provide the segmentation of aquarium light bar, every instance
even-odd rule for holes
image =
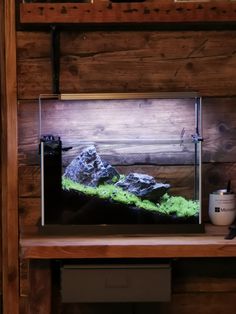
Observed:
[[[165,92],[145,92],[141,93],[139,92],[129,93],[123,92],[125,93],[88,93],[62,94],[58,95],[60,100],[103,100],[126,99],[177,99],[194,98],[198,97],[198,94],[194,92],[169,92],[171,93]]]

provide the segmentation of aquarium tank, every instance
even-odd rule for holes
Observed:
[[[82,94],[40,95],[39,100],[39,151],[41,163],[41,224],[43,229],[50,227],[81,232],[146,233],[198,232],[203,230],[201,218],[201,150],[202,136],[201,113],[201,98],[195,93],[90,93]]]

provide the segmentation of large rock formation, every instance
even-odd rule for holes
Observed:
[[[115,177],[119,178],[119,174],[114,167],[113,167],[101,158],[97,153],[95,146],[91,145],[83,150],[79,156],[72,160],[72,161],[67,167],[64,173],[65,177],[82,184],[90,186],[96,186],[102,183],[106,182],[111,183],[113,178]]]
[[[171,185],[157,182],[156,181],[153,177],[145,174],[135,173],[131,173],[116,183],[116,185],[142,198],[143,199],[147,199],[152,201],[157,202],[160,200],[161,196],[163,196],[170,187],[170,186]]]
[[[136,173],[130,173],[125,177],[121,179],[119,174],[115,168],[100,157],[97,152],[95,146],[92,145],[86,148],[81,152],[79,156],[72,160],[72,161],[67,167],[63,176],[72,180],[72,181],[80,183],[84,185],[95,187],[103,183],[107,183],[114,184],[122,189],[134,194],[143,199],[147,199],[158,203],[160,199],[166,192],[170,187],[171,185],[158,182],[152,176],[144,174]],[[114,177],[116,177],[116,183],[114,183]]]

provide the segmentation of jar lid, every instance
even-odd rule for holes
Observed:
[[[215,191],[211,194],[224,195],[231,194],[235,194],[234,193],[233,191],[227,191],[227,189],[220,189]]]

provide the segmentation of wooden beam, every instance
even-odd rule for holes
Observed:
[[[102,236],[67,236],[33,235],[26,235],[21,240],[21,259],[71,259],[78,258],[82,259],[87,258],[155,258],[216,257],[236,257],[236,239],[230,240],[225,240],[224,237],[228,232],[228,227],[217,227],[206,225],[206,233],[189,235],[185,234],[180,235],[144,236],[109,236],[108,235]]]
[[[24,3],[20,5],[20,23],[41,23],[45,24],[50,23],[62,23],[99,24],[105,24],[110,23],[119,24],[124,23],[133,24],[169,23],[204,22],[236,22],[236,3],[227,1],[193,2],[176,3],[173,1],[160,0],[156,1],[136,3],[113,3],[109,2],[79,3]]]
[[[16,53],[15,18],[15,0],[4,0],[0,2],[0,32],[1,42],[0,51],[1,73],[1,108],[2,128],[1,132],[2,172],[2,193],[1,197],[2,213],[2,240],[3,262],[3,303],[4,305],[3,314],[15,314],[19,313],[19,286],[18,263],[18,196],[17,175],[18,171],[17,166],[17,118],[16,83]]]

